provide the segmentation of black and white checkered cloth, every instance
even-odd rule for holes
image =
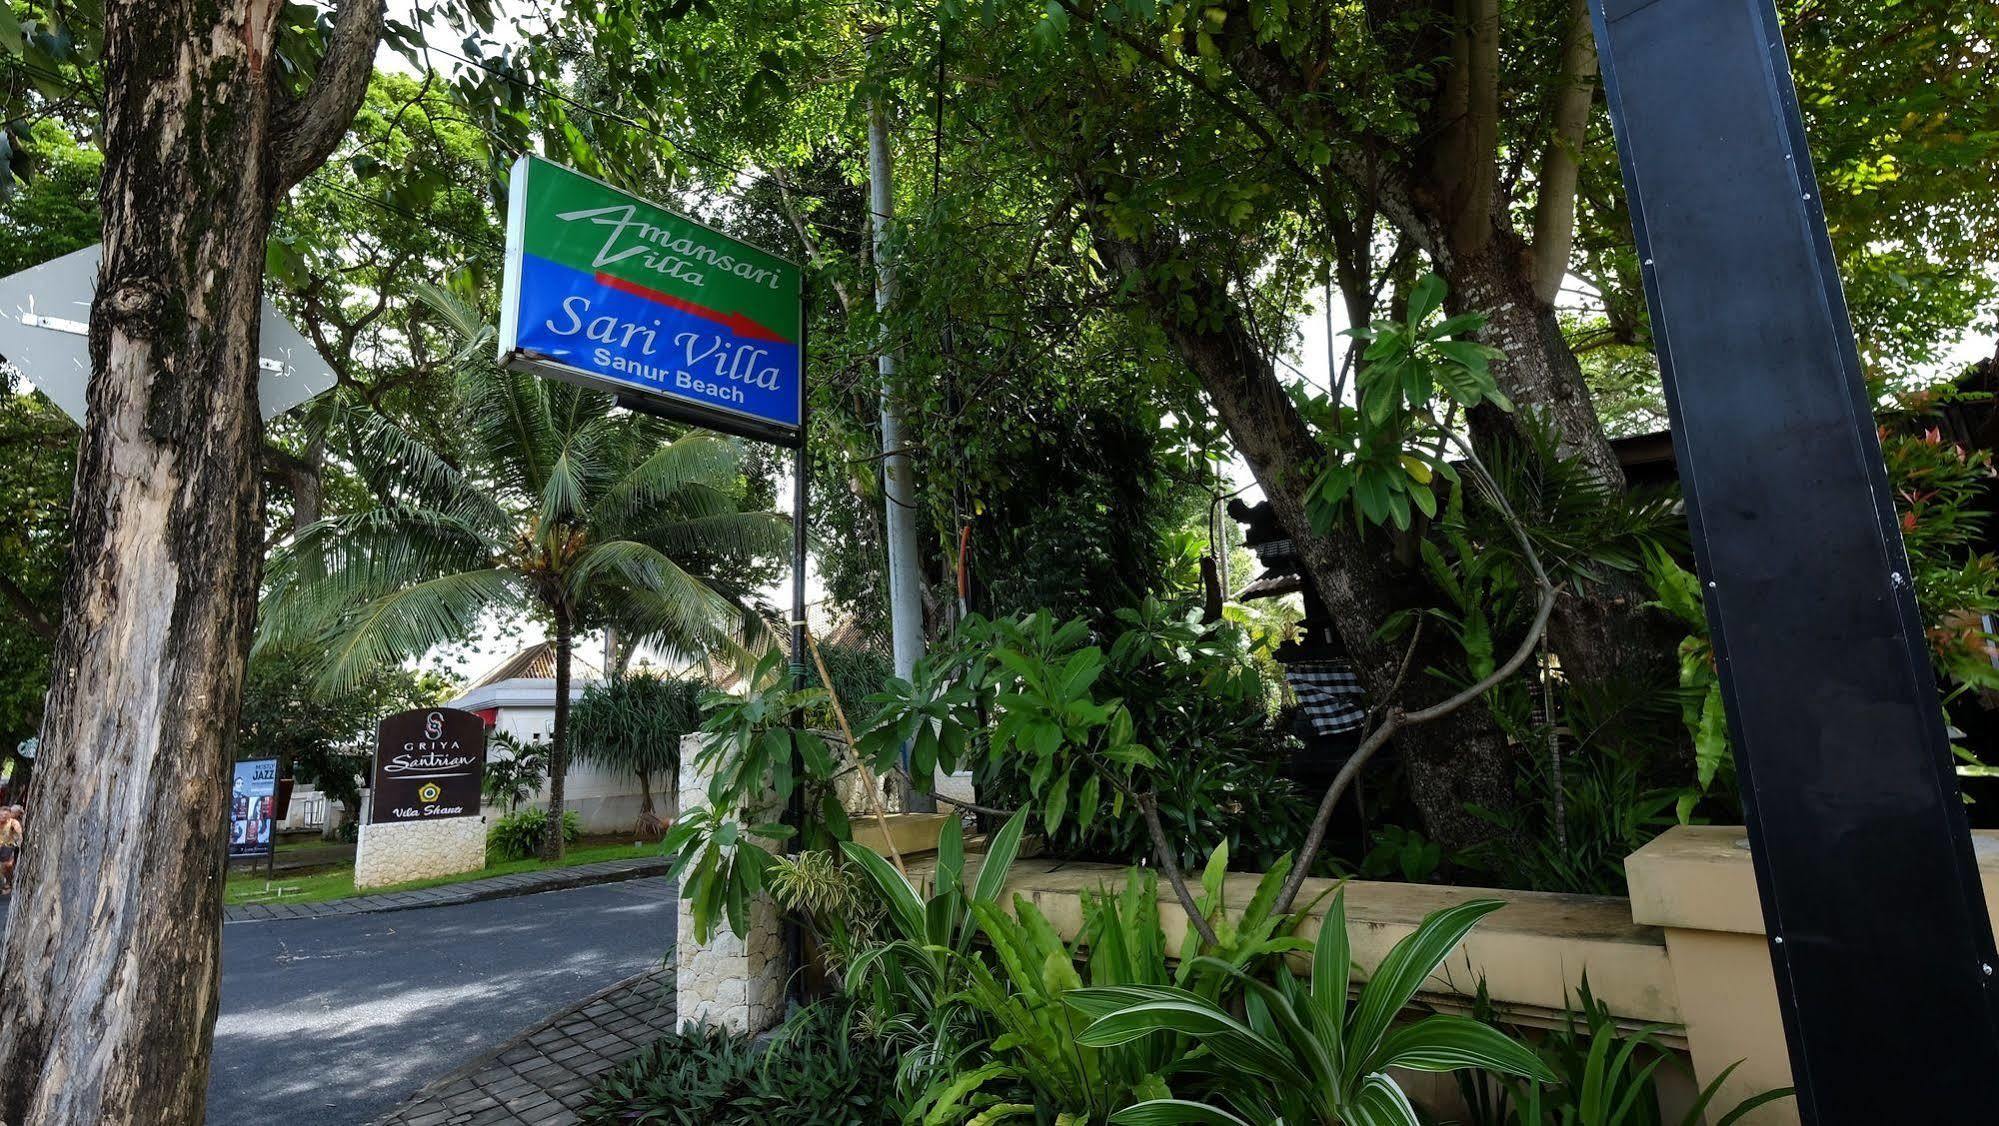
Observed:
[[[1359,729],[1366,721],[1366,703],[1365,694],[1352,667],[1344,661],[1305,661],[1284,665],[1285,676],[1300,704],[1301,710],[1316,734],[1333,735]]]

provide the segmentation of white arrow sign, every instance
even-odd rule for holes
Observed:
[[[88,353],[88,321],[102,247],[95,245],[0,279],[0,353],[80,425],[84,423],[90,363]],[[306,339],[266,296],[262,305],[259,404],[266,421],[332,387],[336,375]]]

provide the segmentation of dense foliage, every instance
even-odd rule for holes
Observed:
[[[794,1017],[767,1043],[705,1025],[694,1025],[651,1044],[600,1080],[580,1118],[592,1126],[870,1126],[902,1120],[893,1110],[892,1088],[897,1063],[889,1045],[863,1028],[859,1011],[840,998],[815,1003]]]
[[[548,834],[548,811],[540,807],[529,807],[506,814],[494,820],[487,830],[487,849],[489,857],[501,860],[520,860],[535,856]],[[563,838],[568,844],[581,838],[581,816],[573,811],[565,811],[562,822]]]
[[[658,779],[673,787],[679,769],[681,740],[698,728],[700,717],[699,699],[710,687],[693,678],[650,675],[643,672],[615,676],[590,685],[576,704],[572,716],[575,760],[637,775],[641,790],[641,805],[635,830],[643,837],[658,836],[663,826],[654,808],[653,787]]]

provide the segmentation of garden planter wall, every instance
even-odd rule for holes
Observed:
[[[892,839],[897,852],[905,858],[935,852],[943,825],[954,813],[894,813],[886,815],[887,833],[870,813],[851,814],[851,837],[855,843],[884,856],[891,855],[886,842]]]
[[[1466,1011],[1481,980],[1502,1019],[1530,1029],[1561,1024],[1586,973],[1594,996],[1624,1022],[1678,1026],[1660,1042],[1688,1054],[1694,1081],[1704,1086],[1741,1060],[1714,1105],[1723,1107],[1792,1081],[1754,879],[1741,827],[1674,827],[1628,859],[1630,899],[1363,881],[1347,882],[1345,895],[1355,967],[1368,971],[1433,910],[1474,898],[1501,898],[1509,904],[1481,922],[1420,997],[1439,1011]],[[722,933],[708,948],[697,948],[682,926],[681,1009],[757,1029],[777,1019],[784,965],[775,914],[766,906],[757,913],[759,928],[748,944]],[[1127,869],[1117,865],[1021,858],[1013,867],[1007,891],[1028,898],[1067,939],[1081,928],[1083,893],[1123,887]],[[892,827],[907,857],[934,845],[935,818],[896,817]],[[1999,895],[1999,833],[1980,832],[1975,844],[1990,908]],[[1178,949],[1188,925],[1169,888],[1161,884],[1159,910],[1169,949]],[[1743,1118],[1743,1126],[1793,1126],[1799,1119],[1792,1100],[1779,1100]],[[1410,1092],[1446,1114],[1456,1093],[1450,1082],[1411,1077]],[[1234,908],[1248,904],[1259,876],[1229,875],[1224,898]],[[1684,1105],[1692,1086],[1662,1082],[1662,1101]],[[1311,902],[1334,883],[1309,880],[1299,902]],[[912,877],[923,883],[931,866],[928,859],[911,862]],[[688,789],[706,782],[682,777],[683,801],[698,797]],[[1319,920],[1316,910],[1301,933],[1315,937]],[[968,883],[983,858],[967,857]],[[854,819],[857,838],[866,819]]]

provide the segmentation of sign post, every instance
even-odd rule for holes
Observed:
[[[501,365],[615,393],[621,406],[795,449],[790,673],[796,688],[804,685],[808,490],[804,383],[807,315],[803,273],[796,264],[588,176],[530,155],[517,160],[510,174],[508,234],[499,351]],[[803,816],[796,792],[785,819],[798,826]]]
[[[267,861],[267,880],[274,877],[275,845],[275,820],[274,799],[277,771],[277,759],[242,760],[234,764],[230,810],[230,825],[228,855],[230,859],[264,857]]]
[[[360,829],[355,878],[357,887],[373,887],[476,870],[484,867],[484,819],[480,816],[486,751],[485,722],[474,712],[440,707],[410,710],[390,716],[380,723],[372,771],[369,813]]]
[[[803,273],[796,264],[581,173],[531,155],[517,161],[511,172],[499,363],[614,393],[620,406],[794,449],[792,676],[802,687],[805,667],[805,587],[808,499],[804,381],[807,322]]]
[[[1802,1119],[1817,1124],[1991,1122],[1999,1102],[1999,1018],[1994,941],[1891,495],[1773,0],[1590,0],[1606,93],[1622,164],[1694,545],[1743,792],[1748,834]]]

